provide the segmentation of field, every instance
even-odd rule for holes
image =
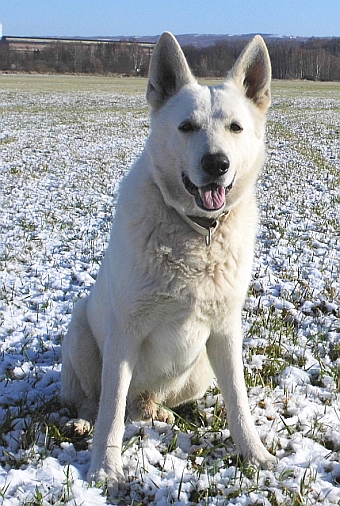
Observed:
[[[162,423],[127,425],[122,456],[129,486],[114,503],[122,505],[201,505],[324,506],[340,504],[340,325],[339,321],[340,253],[339,215],[340,155],[340,83],[273,82],[273,104],[268,120],[268,159],[258,184],[261,223],[251,285],[244,310],[244,364],[252,412],[263,442],[279,459],[275,471],[261,471],[237,459],[222,407],[222,399],[215,384],[198,404],[181,409],[173,427]],[[91,439],[72,439],[63,433],[63,425],[70,415],[59,403],[62,339],[66,332],[75,300],[87,292],[95,280],[113,219],[118,182],[142,149],[149,130],[148,112],[144,97],[146,80],[93,77],[0,75],[0,194],[1,198],[0,243],[0,504],[11,506],[67,505],[92,506],[108,503],[102,489],[83,481],[89,464]]]

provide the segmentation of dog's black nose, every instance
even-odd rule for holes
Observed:
[[[216,154],[206,154],[202,157],[201,162],[201,166],[204,172],[212,176],[216,177],[220,176],[224,174],[228,171],[230,165],[230,161],[226,155],[222,153],[218,153]]]

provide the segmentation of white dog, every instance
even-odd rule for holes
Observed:
[[[239,453],[265,468],[273,465],[275,459],[264,447],[255,428],[249,408],[243,372],[241,314],[250,278],[258,216],[254,186],[265,157],[264,138],[267,108],[270,104],[270,61],[264,41],[258,35],[249,43],[221,86],[210,88],[197,83],[175,38],[169,33],[164,33],[155,47],[150,68],[147,97],[151,110],[151,132],[142,155],[122,182],[110,242],[90,296],[77,302],[68,332],[63,343],[62,397],[65,402],[74,406],[81,419],[96,421],[91,464],[87,479],[106,482],[112,493],[124,479],[121,457],[121,448],[125,415],[134,420],[157,418],[170,421],[171,415],[167,409],[202,397],[215,374],[225,401],[230,431]],[[78,429],[83,420],[75,423]]]

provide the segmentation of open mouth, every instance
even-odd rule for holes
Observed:
[[[222,208],[225,204],[226,196],[231,190],[235,179],[235,175],[232,181],[227,187],[221,186],[214,182],[207,185],[201,187],[197,187],[189,178],[185,173],[182,173],[182,179],[185,187],[188,192],[195,197],[195,199],[197,206],[205,210],[212,211],[216,211]]]

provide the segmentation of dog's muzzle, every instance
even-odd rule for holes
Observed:
[[[182,179],[185,187],[188,192],[195,197],[196,205],[202,209],[209,211],[216,211],[222,208],[225,204],[226,196],[232,188],[235,180],[235,175],[231,183],[227,187],[221,186],[215,182],[205,185],[201,187],[197,187],[189,178],[185,173],[182,173]]]

